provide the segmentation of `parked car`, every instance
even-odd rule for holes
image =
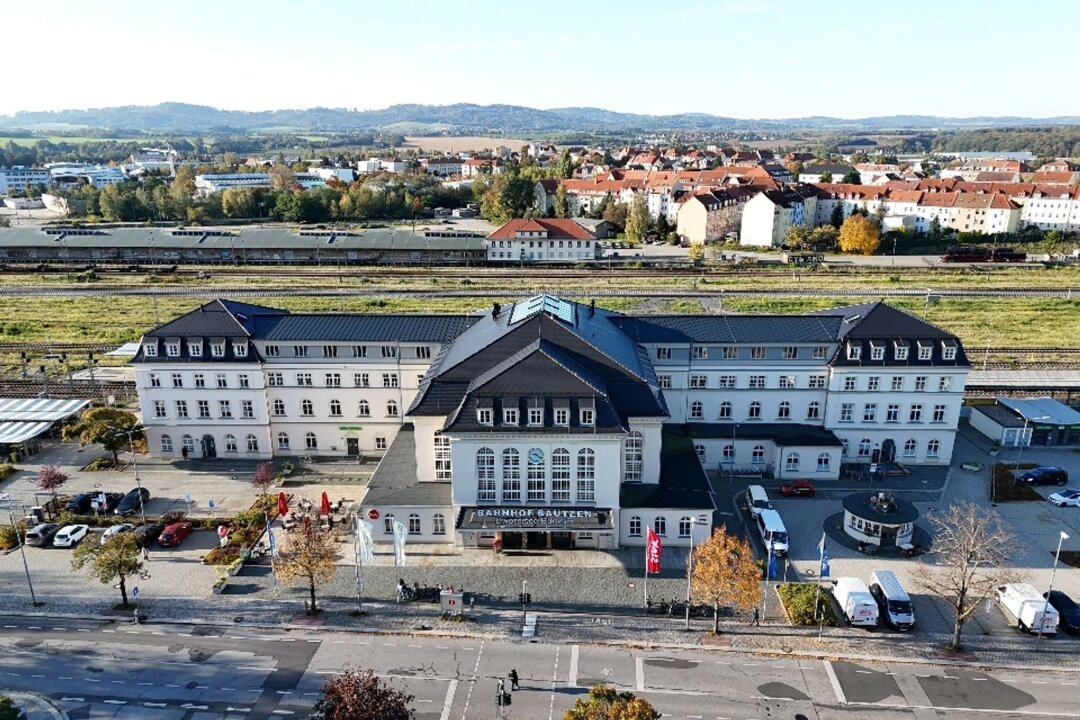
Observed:
[[[1058,507],[1075,506],[1080,507],[1080,489],[1064,489],[1051,494],[1047,500]]]
[[[1059,613],[1059,628],[1073,634],[1080,633],[1080,606],[1070,597],[1061,591],[1053,590],[1048,593],[1049,604]]]
[[[796,496],[814,497],[816,491],[814,485],[809,480],[795,480],[781,485],[780,490],[780,494],[785,497]]]
[[[48,545],[52,539],[60,529],[60,525],[55,523],[42,523],[27,531],[25,538],[25,542],[27,545],[40,547]]]
[[[191,522],[176,522],[165,527],[158,539],[158,545],[165,547],[174,547],[178,546],[190,535],[193,530],[193,526]]]
[[[134,531],[135,527],[132,523],[122,523],[108,527],[102,534],[100,541],[102,545],[105,545],[108,540],[117,535]]]
[[[85,514],[89,512],[91,508],[91,502],[94,497],[93,493],[80,493],[72,498],[67,504],[64,509],[69,512],[80,514]]]
[[[127,516],[138,513],[140,509],[150,498],[150,492],[145,488],[136,488],[127,493],[119,503],[114,511],[116,515]]]
[[[1018,476],[1016,480],[1017,484],[1038,485],[1055,485],[1064,486],[1068,481],[1068,472],[1061,467],[1051,466],[1039,467],[1027,471]]]
[[[133,534],[140,547],[147,547],[153,544],[158,538],[164,529],[164,525],[157,523],[149,523],[135,528]]]
[[[53,547],[71,547],[78,544],[89,533],[89,526],[83,524],[67,525],[59,530],[53,538]]]

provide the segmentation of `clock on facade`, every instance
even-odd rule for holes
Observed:
[[[543,462],[544,458],[544,454],[542,450],[538,448],[534,448],[529,451],[528,455],[528,459],[530,463],[535,464],[539,464]]]

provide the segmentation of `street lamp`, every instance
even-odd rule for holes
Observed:
[[[108,426],[109,429],[117,433],[126,435],[129,441],[129,445],[132,458],[132,462],[135,475],[135,479],[139,493],[139,507],[142,520],[145,526],[146,520],[144,503],[142,495],[142,488],[137,465],[137,458],[133,443],[133,436],[139,428],[135,427],[126,429],[113,426]]]
[[[1059,541],[1056,552],[1048,591],[1045,597],[1043,615],[1040,621],[1036,643],[1037,645],[1043,634],[1043,628],[1045,624],[1045,620],[1048,610],[1050,596],[1053,590],[1054,581],[1059,560],[1062,544],[1064,540],[1070,537],[1067,533],[1061,531],[1059,537]]]
[[[18,544],[23,563],[32,603],[33,606],[38,606],[32,583],[29,567],[25,552],[25,531],[20,535],[15,521],[12,502],[10,497],[10,493],[5,493],[0,496],[0,501],[6,501],[10,524],[16,533]]]

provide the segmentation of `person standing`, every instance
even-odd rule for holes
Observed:
[[[508,677],[511,683],[511,689],[515,691],[519,689],[519,678],[518,674],[516,670],[512,668],[509,672]]]

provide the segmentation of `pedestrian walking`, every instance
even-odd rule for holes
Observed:
[[[752,614],[752,618],[750,624],[752,626],[760,626],[760,613],[759,608],[755,607]]]
[[[515,691],[519,689],[519,677],[516,669],[511,669],[509,672],[508,677],[511,683],[511,689]]]

